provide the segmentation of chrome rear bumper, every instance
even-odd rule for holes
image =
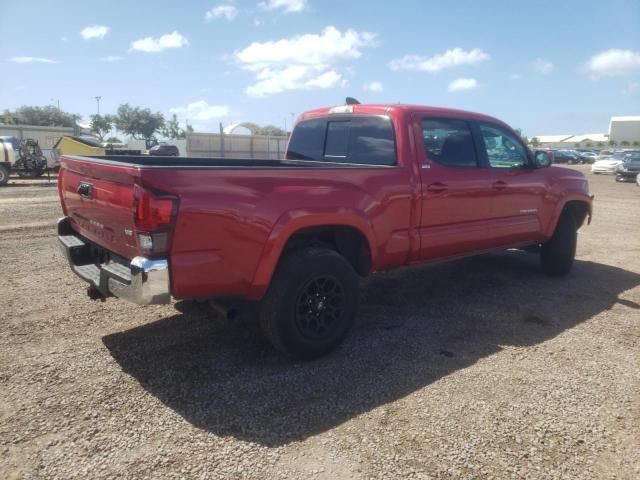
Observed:
[[[58,237],[60,248],[69,262],[72,271],[93,287],[104,297],[115,296],[140,305],[169,303],[171,299],[170,290],[169,268],[167,259],[150,259],[140,256],[135,257],[128,263],[117,260],[115,255],[108,255],[109,259],[105,262],[101,262],[98,251],[103,249],[92,244],[79,236],[72,230],[69,217],[64,217],[58,220]]]

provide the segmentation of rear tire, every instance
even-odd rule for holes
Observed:
[[[9,169],[5,166],[4,165],[0,165],[0,186],[3,186],[7,184],[9,180],[10,173]]]
[[[541,266],[544,273],[551,276],[562,276],[567,275],[570,271],[574,261],[577,243],[577,227],[575,217],[568,211],[564,211],[561,215],[553,235],[550,240],[543,244],[540,252]]]
[[[261,326],[266,336],[275,348],[292,356],[304,359],[313,359],[332,351],[340,345],[351,329],[354,323],[358,304],[358,283],[355,271],[346,259],[333,250],[312,247],[290,252],[281,261],[275,273],[268,291],[260,305],[259,317]]]

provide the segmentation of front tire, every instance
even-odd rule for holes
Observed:
[[[323,248],[312,247],[290,252],[282,259],[275,273],[268,291],[261,303],[259,316],[261,326],[266,336],[276,349],[298,358],[313,359],[332,351],[340,345],[351,329],[355,321],[358,302],[358,283],[356,273],[347,260],[335,251]]]
[[[544,273],[551,276],[562,276],[567,275],[570,271],[574,262],[577,243],[577,227],[575,217],[568,211],[564,211],[561,215],[553,235],[548,241],[543,244],[540,252],[541,266]]]
[[[7,184],[9,180],[10,174],[9,168],[3,165],[0,165],[0,186],[3,186]]]

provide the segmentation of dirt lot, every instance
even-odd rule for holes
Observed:
[[[511,252],[376,275],[362,282],[363,303],[356,332],[336,354],[312,363],[293,362],[274,353],[248,315],[234,322],[223,321],[202,305],[176,304],[168,306],[137,307],[118,300],[92,302],[84,295],[84,284],[71,273],[58,252],[52,224],[60,214],[54,186],[41,181],[15,181],[0,191],[0,288],[2,303],[0,344],[0,478],[355,478],[602,478],[640,479],[640,189],[632,184],[616,184],[610,176],[589,176],[596,199],[594,224],[581,230],[576,267],[567,279],[549,279],[538,272],[536,255]]]

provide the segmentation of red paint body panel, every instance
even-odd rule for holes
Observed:
[[[451,110],[401,105],[355,105],[355,114],[386,115],[391,119],[395,131],[397,166],[286,167],[250,167],[244,168],[209,166],[151,166],[97,161],[80,157],[62,157],[61,194],[63,204],[75,230],[92,241],[126,258],[142,254],[136,238],[133,212],[133,192],[135,183],[152,191],[176,196],[179,206],[170,234],[169,251],[164,255],[169,259],[172,295],[177,298],[236,296],[256,299],[264,295],[287,240],[300,229],[317,226],[344,225],[359,229],[370,247],[372,271],[414,263],[437,260],[491,249],[544,241],[550,237],[566,201],[577,200],[591,204],[585,177],[573,170],[556,167],[537,169],[444,168],[426,157],[417,118],[430,115],[489,121],[508,128],[504,123],[483,115]],[[93,184],[94,196],[89,201],[76,193],[81,181]],[[329,107],[305,113],[299,120],[330,116]],[[433,192],[428,187],[436,183],[446,184],[446,191]],[[498,192],[490,187],[499,179],[508,185]]]
[[[78,233],[121,256],[132,259],[139,251],[135,237],[126,235],[124,230],[132,230],[134,222],[133,211],[133,186],[140,172],[136,169],[127,167],[111,168],[101,165],[99,170],[93,161],[76,159],[71,162],[65,161],[65,170],[61,176],[59,188],[67,214],[71,217],[73,227]],[[89,182],[93,187],[92,199],[85,199],[77,191],[81,182]]]

